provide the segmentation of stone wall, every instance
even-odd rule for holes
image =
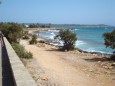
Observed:
[[[3,37],[5,48],[6,46],[6,50],[9,58],[9,61],[11,68],[13,79],[15,83],[15,86],[37,86],[35,82],[31,76],[30,75],[26,68],[25,68],[23,64],[19,58],[10,44],[6,38],[7,37]]]

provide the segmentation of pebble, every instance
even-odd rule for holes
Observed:
[[[115,62],[111,64],[111,66],[115,66]]]
[[[99,63],[101,63],[101,61],[96,62]]]
[[[115,72],[111,72],[110,74],[114,75],[115,73]]]
[[[93,72],[93,70],[89,70],[89,72]]]
[[[86,75],[89,77],[91,75]]]
[[[115,78],[112,78],[112,80],[115,80]]]
[[[110,66],[109,69],[112,69],[114,67]]]
[[[47,77],[43,77],[42,80],[48,81],[48,78]]]
[[[110,68],[107,66],[103,66],[103,68],[108,69]]]

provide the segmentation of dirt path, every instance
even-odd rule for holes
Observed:
[[[33,57],[36,59],[40,66],[45,72],[48,78],[49,79],[53,81],[54,82],[60,83],[59,84],[59,86],[114,86],[115,84],[114,80],[111,80],[113,79],[108,76],[110,75],[104,74],[102,73],[104,72],[100,70],[103,70],[99,68],[93,63],[89,63],[89,62],[84,60],[78,56],[76,55],[71,54],[66,52],[53,51],[52,49],[49,50],[45,48],[41,48],[34,45],[27,45],[26,41],[21,43],[25,46],[26,50],[31,51],[33,53]],[[94,68],[95,67],[97,68]]]

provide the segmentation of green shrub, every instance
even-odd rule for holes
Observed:
[[[27,52],[27,50],[24,55],[24,57],[28,59],[33,57],[33,56],[31,52]]]
[[[31,41],[30,39],[29,44],[34,44],[32,40]]]
[[[75,48],[75,42],[77,41],[77,37],[75,33],[67,29],[68,30],[60,30],[58,34],[56,35],[55,39],[59,39],[60,40],[63,42],[63,46],[61,48],[60,46],[61,50],[65,50],[69,51],[70,50],[74,50]]]
[[[40,40],[39,43],[45,43],[45,41],[44,40]]]
[[[19,42],[21,37],[22,37],[22,35],[23,29],[21,25],[17,23],[13,23],[9,22],[11,23],[0,23],[0,31],[2,31],[2,32],[7,39],[8,39],[10,43],[15,42]]]
[[[31,40],[30,39],[29,44],[36,44],[37,42],[38,41]]]
[[[29,37],[30,36],[26,35],[21,38],[25,39],[29,39]]]
[[[22,39],[29,39],[29,36],[28,31],[23,31],[23,35]]]
[[[33,38],[28,42],[31,44],[36,44],[37,42],[37,36],[35,34],[31,37]]]
[[[111,47],[109,48],[115,49],[115,30],[111,31],[113,32],[106,32],[103,34],[106,47]]]
[[[27,52],[24,47],[24,46],[21,45],[17,43],[12,43],[12,46],[15,51],[20,58],[24,58],[28,59],[33,57],[32,53],[31,52]]]
[[[103,34],[104,40],[106,47],[111,47],[109,48],[115,49],[115,30],[114,30],[110,32],[106,32]],[[115,52],[114,50],[113,55],[111,55],[110,60],[114,60],[115,62]]]

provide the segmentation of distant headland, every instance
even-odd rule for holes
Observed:
[[[37,28],[41,27],[45,27],[48,28],[46,27],[51,28],[49,27],[54,28],[70,28],[68,29],[72,28],[70,29],[75,28],[96,28],[94,27],[99,28],[97,27],[101,28],[100,27],[108,28],[112,27],[110,28],[115,28],[115,26],[103,24],[58,24],[44,23],[23,23],[24,25],[29,26],[34,28],[39,27]]]

